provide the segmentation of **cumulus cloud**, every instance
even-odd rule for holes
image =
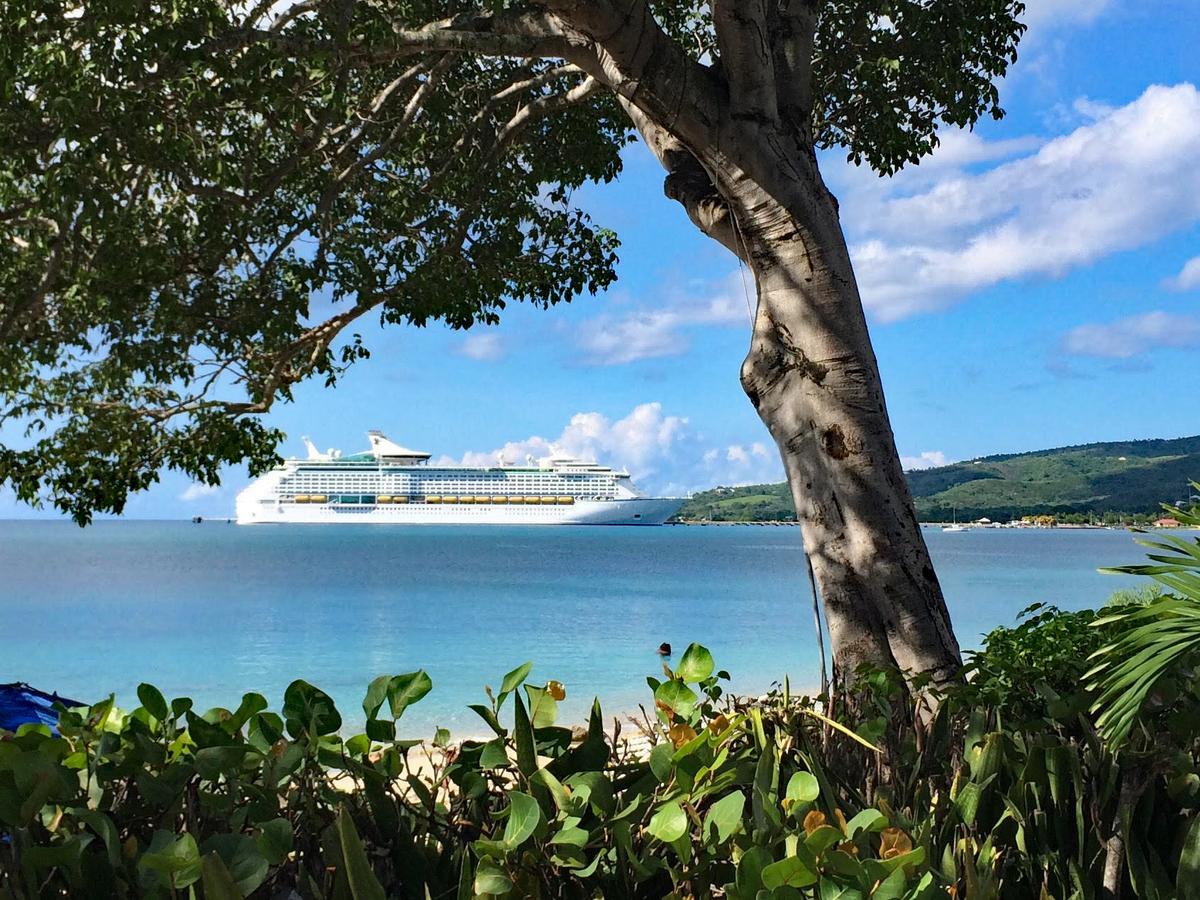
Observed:
[[[1159,310],[1145,314],[1123,318],[1109,323],[1091,323],[1075,327],[1063,337],[1062,343],[1064,351],[1077,355],[1124,360],[1158,348],[1180,348],[1200,345],[1200,317],[1174,315]]]
[[[904,470],[915,470],[941,467],[950,464],[944,452],[940,451],[925,451],[916,456],[901,456],[901,462]]]
[[[688,419],[665,414],[659,402],[639,404],[626,416],[615,421],[598,412],[583,412],[575,414],[559,434],[553,437],[534,436],[508,442],[501,447],[487,452],[467,452],[460,462],[464,465],[494,465],[500,457],[509,462],[523,462],[528,456],[536,459],[559,452],[584,459],[600,461],[618,468],[625,467],[637,478],[652,475],[671,459],[674,451],[687,434]]]
[[[194,483],[190,485],[180,494],[178,499],[185,502],[192,502],[215,494],[220,490],[220,486],[200,483]]]
[[[1066,135],[1041,143],[1025,139],[994,144],[966,134],[947,135],[946,145],[928,162],[885,181],[860,170],[843,174],[845,218],[855,229],[851,249],[864,302],[877,319],[890,321],[949,306],[971,293],[1010,280],[1034,276],[1057,277],[1111,253],[1145,245],[1200,219],[1200,93],[1192,83],[1151,87],[1129,104],[1113,110],[1090,102],[1085,108],[1095,119]],[[972,163],[1007,157],[1020,154],[980,173],[964,168]]]
[[[482,332],[474,334],[469,334],[455,347],[455,352],[459,355],[477,361],[493,361],[501,359],[505,353],[505,345],[500,335],[493,332]]]
[[[577,412],[556,436],[536,435],[508,442],[492,451],[467,451],[460,460],[444,456],[433,464],[486,466],[495,465],[501,458],[510,463],[523,463],[527,457],[539,459],[557,452],[628,470],[642,490],[657,495],[678,496],[720,485],[732,486],[783,480],[782,466],[771,444],[757,441],[715,446],[694,429],[686,417],[668,414],[658,402],[639,403],[624,417],[613,419],[598,412]]]
[[[1165,280],[1164,284],[1167,288],[1178,291],[1190,291],[1200,289],[1200,255],[1187,261],[1177,276]]]
[[[753,294],[753,286],[743,282],[739,273],[735,272],[723,280],[700,291],[701,296],[682,296],[659,308],[633,310],[622,314],[603,314],[582,322],[576,337],[585,364],[598,366],[619,365],[641,360],[682,355],[690,348],[689,330],[702,326],[748,325],[749,319],[746,296],[747,287]]]

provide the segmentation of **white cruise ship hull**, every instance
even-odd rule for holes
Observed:
[[[238,501],[237,524],[396,524],[419,525],[434,524],[459,525],[663,525],[682,505],[682,500],[665,498],[641,498],[594,501],[578,501],[569,505],[481,504],[434,504],[420,503],[361,506],[334,504],[300,504],[263,502],[263,498],[247,497]]]

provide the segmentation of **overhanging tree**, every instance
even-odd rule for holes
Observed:
[[[1002,115],[994,82],[1015,59],[1023,5],[1015,0],[482,0],[307,0],[291,3],[208,0],[12,0],[0,14],[0,426],[27,439],[0,447],[0,479],[27,501],[47,500],[85,522],[94,511],[115,511],[168,467],[214,483],[221,465],[246,459],[254,472],[272,464],[280,434],[256,419],[308,377],[333,381],[367,350],[355,328],[365,317],[422,325],[438,319],[457,329],[494,321],[511,300],[549,306],[613,282],[616,240],[570,203],[578,185],[617,176],[622,146],[639,134],[666,170],[665,190],[697,227],[748,265],[759,299],[741,383],[779,447],[827,613],[836,662],[846,674],[863,661],[951,678],[961,658],[902,472],[836,203],[819,173],[817,150],[837,146],[883,174],[917,161],[936,147],[938,129]]]

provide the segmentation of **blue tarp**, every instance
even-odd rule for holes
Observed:
[[[58,720],[58,714],[53,707],[55,703],[60,703],[67,707],[78,707],[87,705],[77,701],[40,691],[24,683],[0,684],[0,730],[16,731],[21,725],[28,723],[41,723],[56,727]]]

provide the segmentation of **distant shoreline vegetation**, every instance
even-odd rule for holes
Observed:
[[[1200,473],[1200,436],[1175,439],[1098,443],[1017,454],[992,456],[906,473],[918,516],[922,522],[972,522],[984,518],[1003,523],[1031,516],[1051,516],[1057,524],[1150,525],[1161,516],[1161,504],[1198,502],[1188,483]],[[679,511],[675,519],[686,522],[788,522],[796,519],[787,483],[733,487],[718,487],[692,496]]]

